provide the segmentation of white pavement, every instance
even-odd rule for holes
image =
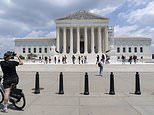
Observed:
[[[90,64],[86,65],[71,65],[73,64],[65,65],[55,65],[47,64],[49,65],[41,64],[25,64],[25,65],[18,67],[18,72],[20,79],[19,87],[22,88],[26,96],[27,104],[23,111],[18,111],[13,109],[9,109],[8,115],[153,115],[154,111],[154,72],[153,67],[154,69],[154,64],[143,64],[123,65],[119,64],[105,65],[104,68],[104,72],[103,77],[98,76],[98,69],[97,65]],[[141,95],[134,95],[135,87],[135,72],[139,71],[141,86]],[[34,89],[35,75],[38,70],[40,77],[40,86],[42,89],[39,94],[34,94],[32,89]],[[110,71],[114,72],[115,80],[115,95],[109,95]],[[59,77],[59,72],[63,72],[64,78],[64,95],[58,95]],[[83,95],[84,89],[84,78],[85,72],[88,72],[89,80],[89,89],[90,95]],[[0,113],[0,115],[5,115],[4,113]]]

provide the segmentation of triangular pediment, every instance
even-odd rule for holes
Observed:
[[[59,20],[76,20],[74,19],[79,20],[83,20],[86,19],[84,20],[93,19],[97,19],[108,20],[108,18],[97,15],[93,13],[87,12],[89,11],[82,10],[77,12],[76,12],[69,15],[65,16],[61,18],[56,19]]]

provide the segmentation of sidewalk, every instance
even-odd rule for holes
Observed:
[[[18,111],[13,109],[9,109],[8,115],[68,115],[153,115],[154,111],[154,76],[153,78],[154,71],[152,70],[154,65],[142,65],[144,66],[136,65],[105,65],[103,77],[97,76],[98,67],[95,65],[70,65],[66,66],[60,65],[25,65],[18,68],[18,72],[20,79],[19,87],[22,88],[26,96],[27,104],[23,111]],[[141,84],[141,95],[134,95],[135,87],[135,71],[139,71]],[[40,76],[40,86],[43,90],[40,91],[40,94],[34,94],[32,89],[34,88],[35,76],[37,69]],[[109,85],[110,81],[109,77],[112,70],[114,72],[115,80],[115,95],[109,95]],[[59,74],[62,70],[64,77],[64,95],[58,95],[58,90]],[[85,71],[89,72],[88,73],[89,79],[89,89],[90,95],[83,95],[84,89],[84,79]],[[0,113],[0,115],[6,114],[4,113]]]

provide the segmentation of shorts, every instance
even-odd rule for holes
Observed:
[[[14,78],[10,80],[5,80],[3,81],[3,85],[4,89],[10,88],[12,84],[13,84],[17,85],[19,81],[19,79],[18,78]]]

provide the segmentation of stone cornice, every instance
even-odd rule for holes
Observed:
[[[72,26],[75,27],[80,27],[89,26],[87,27],[96,26],[108,26],[108,21],[103,20],[99,20],[95,19],[97,20],[57,20],[56,22],[56,26],[59,27],[65,27],[63,26],[68,27]]]

